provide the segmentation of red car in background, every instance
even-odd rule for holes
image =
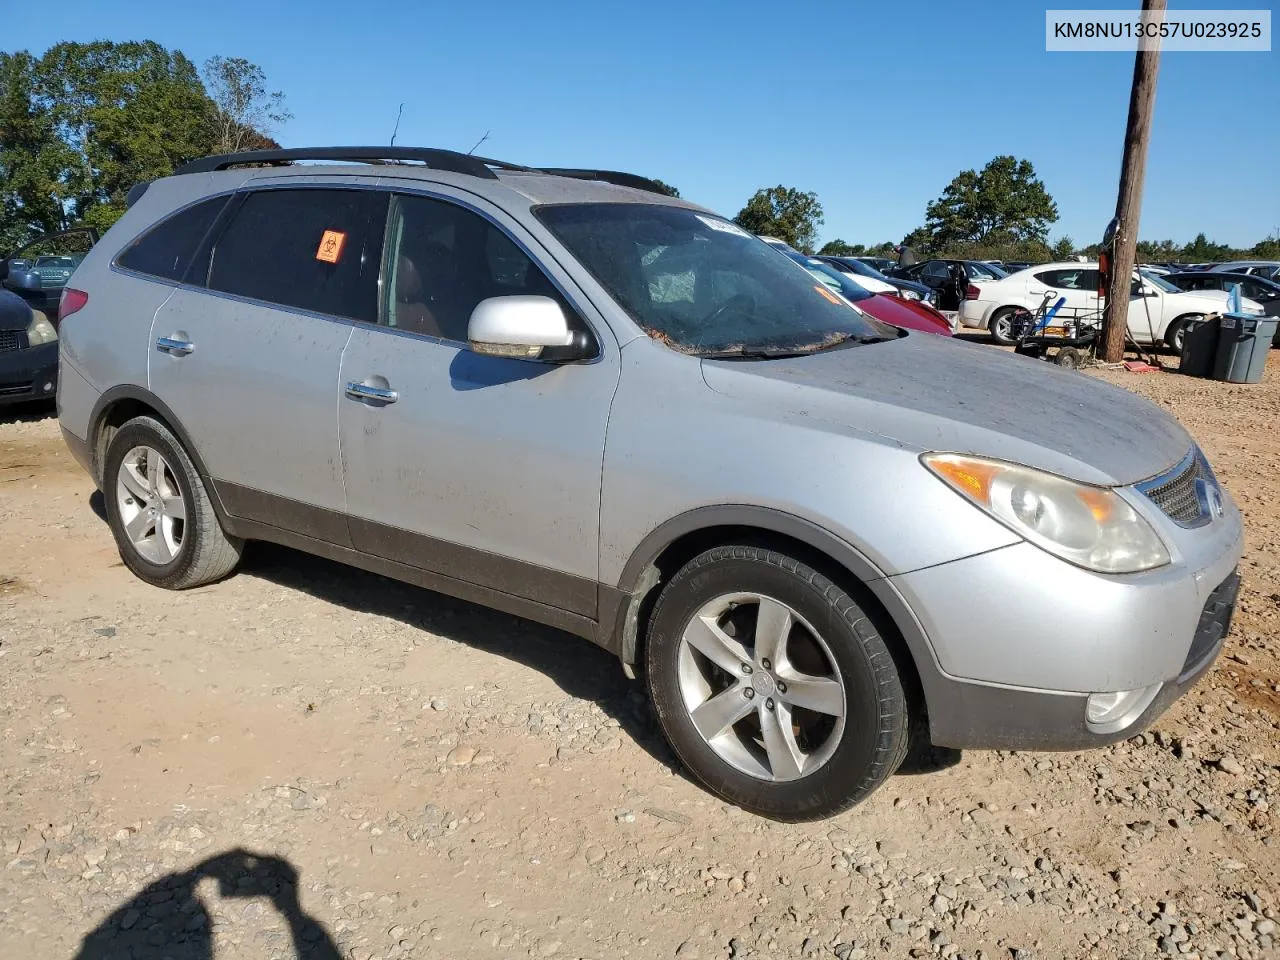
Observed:
[[[854,301],[859,308],[876,319],[895,326],[950,337],[954,332],[950,321],[936,309],[920,301],[914,301],[890,294],[868,294],[862,298]],[[852,299],[846,294],[846,299]]]
[[[819,259],[807,256],[774,239],[770,244],[862,310],[876,319],[894,326],[949,337],[953,335],[954,329],[950,321],[938,311],[922,301],[913,301],[888,293],[874,294],[857,284],[854,278],[837,270]]]

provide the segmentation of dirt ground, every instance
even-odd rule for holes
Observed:
[[[1275,642],[1280,609],[1280,351],[1274,351],[1262,386],[1232,386],[1165,374],[1095,373],[1166,405],[1198,438],[1247,517],[1248,542],[1237,622],[1218,667],[1149,732],[1111,748],[1085,754],[953,753],[917,756],[870,801],[833,821],[799,826],[775,825],[726,806],[681,775],[655,728],[643,693],[602,650],[557,632],[279,548],[253,545],[238,576],[178,595],[144,586],[121,565],[91,483],[65,451],[50,411],[0,415],[0,958],[470,958],[491,957],[870,958],[1259,957],[1280,955],[1280,853],[1270,801],[1280,801],[1280,669]]]

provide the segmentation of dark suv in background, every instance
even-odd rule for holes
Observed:
[[[57,326],[60,301],[68,280],[98,239],[98,233],[91,228],[81,228],[37,237],[0,261],[0,405],[52,398],[56,390],[58,366]]]

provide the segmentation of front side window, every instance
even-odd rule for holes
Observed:
[[[265,189],[249,194],[217,241],[209,274],[208,288],[274,304],[339,317],[374,322],[377,315],[377,277],[387,196],[371,190],[305,189]]]
[[[200,202],[181,210],[154,226],[131,243],[119,256],[117,261],[120,266],[151,276],[177,281],[181,281],[193,256],[228,201],[228,196],[220,196]]]
[[[558,300],[573,323],[573,313],[545,274],[510,237],[490,221],[454,203],[425,196],[397,195],[392,200],[383,270],[381,322],[388,326],[465,344],[471,312],[484,299],[508,295],[540,295]]]
[[[898,331],[868,317],[810,272],[727,220],[683,208],[656,204],[553,204],[537,209],[537,216],[647,334],[682,352],[700,354],[741,351],[810,351],[848,340],[893,339]]]

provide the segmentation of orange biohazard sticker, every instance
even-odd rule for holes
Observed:
[[[833,304],[840,305],[844,302],[823,284],[815,284],[814,289],[827,300]]]
[[[332,264],[338,263],[346,238],[346,233],[332,230],[324,230],[319,246],[315,255],[315,259]]]

